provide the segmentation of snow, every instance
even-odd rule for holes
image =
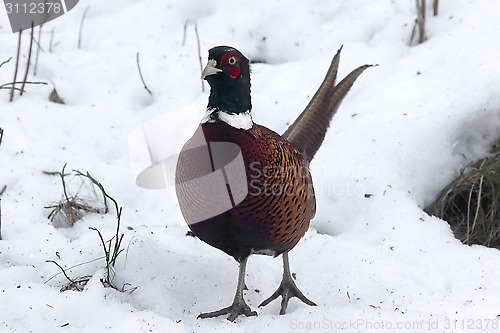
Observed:
[[[7,185],[1,204],[3,238],[0,242],[0,332],[209,332],[308,331],[461,332],[498,330],[500,252],[480,246],[465,246],[455,239],[446,222],[425,214],[422,210],[460,170],[476,159],[486,155],[493,140],[500,135],[500,49],[498,40],[500,1],[441,0],[438,17],[428,12],[425,44],[408,46],[415,17],[414,0],[390,1],[307,1],[267,2],[121,0],[120,6],[108,1],[81,1],[72,11],[44,26],[37,76],[29,79],[50,82],[49,86],[28,85],[27,93],[10,104],[8,91],[0,89],[0,127],[5,130],[0,150],[0,188]],[[248,263],[246,300],[259,317],[240,317],[232,324],[223,318],[196,320],[197,314],[230,305],[236,288],[237,266],[231,257],[189,236],[171,190],[149,190],[136,185],[137,167],[129,157],[129,138],[136,129],[153,124],[162,129],[161,142],[155,141],[163,156],[174,156],[196,129],[205,112],[209,85],[201,92],[199,62],[194,23],[199,33],[203,63],[211,46],[233,45],[250,59],[264,61],[252,65],[252,120],[282,133],[306,105],[318,87],[336,50],[343,44],[339,78],[361,64],[378,64],[359,77],[332,123],[324,143],[311,166],[317,197],[317,213],[309,231],[289,256],[300,289],[319,306],[311,308],[292,298],[286,316],[279,316],[279,301],[258,309],[258,304],[275,290],[281,279],[281,259],[254,255]],[[99,237],[90,227],[97,227],[107,240],[115,234],[116,222],[114,211],[104,216],[90,214],[70,228],[57,228],[48,220],[46,207],[60,199],[62,190],[59,177],[46,175],[42,171],[59,171],[66,162],[69,170],[89,171],[123,207],[122,224],[124,251],[116,264],[116,284],[137,287],[133,293],[123,293],[101,286],[104,264]],[[0,63],[15,55],[18,36],[11,33],[5,11],[0,10]],[[58,269],[49,259],[58,262],[72,278],[93,275],[84,292],[58,291],[66,281]],[[11,81],[15,65],[14,60],[0,68],[0,84]],[[55,84],[66,105],[50,103],[47,99]],[[136,66],[136,52],[140,52],[141,69],[152,96],[143,88]],[[82,30],[82,49],[77,48],[80,19],[86,7],[90,6]],[[28,33],[23,34],[22,70],[26,61]],[[51,28],[55,29],[52,53],[48,53]]]

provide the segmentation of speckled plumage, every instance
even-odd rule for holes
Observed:
[[[245,131],[233,128],[220,120],[214,122],[201,124],[198,131],[202,131],[207,142],[228,142],[236,144],[241,150],[248,182],[248,194],[244,200],[232,209],[212,218],[196,223],[190,217],[188,201],[193,197],[187,193],[178,192],[181,210],[194,234],[207,243],[224,251],[239,261],[254,252],[266,252],[270,254],[277,255],[294,247],[305,233],[315,212],[315,200],[310,173],[306,163],[298,151],[276,133],[262,126],[254,124],[252,128]],[[178,165],[177,182],[183,182],[188,177],[187,172],[191,165],[199,165],[203,163],[200,159],[206,158],[201,154],[194,154],[189,158],[181,153]],[[188,141],[182,151],[192,149],[192,144]]]

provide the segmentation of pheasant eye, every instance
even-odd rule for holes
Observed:
[[[241,68],[239,64],[241,59],[237,54],[233,53],[228,53],[230,54],[224,54],[221,59],[220,64],[221,68],[222,68],[227,71],[227,72],[232,79],[235,79],[240,76],[241,72]]]
[[[234,65],[238,63],[236,62],[238,62],[236,57],[234,56],[230,57],[228,60],[228,64],[230,65]]]

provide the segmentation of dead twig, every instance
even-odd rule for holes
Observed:
[[[12,60],[12,57],[7,60],[5,62],[4,60],[1,64],[0,62],[0,68],[4,65]]]
[[[438,15],[439,5],[439,0],[434,0],[433,7],[433,12],[434,16],[437,16]]]
[[[83,291],[85,287],[92,277],[93,276],[88,275],[81,277],[75,279],[74,281],[62,286],[59,292],[63,292],[69,290],[75,291],[79,291],[79,292]]]
[[[186,40],[187,31],[188,21],[186,21],[183,28],[183,36],[181,46],[185,46]]]
[[[409,45],[411,46],[416,36],[418,29],[418,42],[419,44],[423,43],[426,39],[425,32],[426,7],[426,0],[416,0],[416,7],[417,17],[415,20],[414,24],[410,38]]]
[[[37,46],[36,57],[35,55],[34,71],[33,73],[35,77],[37,74],[38,65],[39,55],[41,48],[40,44],[41,38],[42,29],[43,25],[40,25],[38,31],[38,38],[36,42]]]
[[[43,174],[51,176],[57,176],[61,173],[58,171],[42,171]]]
[[[196,36],[197,41],[198,57],[199,58],[200,74],[203,70],[202,59],[201,53],[200,40],[197,27],[197,24],[195,24],[194,28]],[[204,80],[202,78],[201,80],[202,92],[206,91],[205,90],[204,84]]]
[[[77,267],[89,264],[100,260],[104,259],[104,257],[100,257],[89,261],[77,264],[67,268],[66,270],[71,270]],[[46,284],[58,276],[59,275],[64,273],[62,272],[60,272],[55,274],[45,281],[44,284]]]
[[[140,65],[140,59],[139,61],[140,55],[139,51],[138,53],[137,51],[136,57],[136,61],[140,77],[141,80],[144,88],[152,97],[153,94],[146,84],[144,79],[142,73]]]
[[[31,57],[33,44],[34,36],[34,30],[33,23],[31,27],[30,37],[30,41],[28,53],[27,63],[25,72],[23,80],[21,87],[20,96],[22,96],[24,92],[24,88],[27,80],[28,75],[31,62]]]
[[[78,45],[78,49],[81,49],[82,34],[83,30],[83,25],[87,14],[90,7],[91,6],[87,6],[83,13],[80,24],[79,30]]]
[[[4,132],[2,128],[0,128],[0,146],[1,146],[3,138],[3,132]]]
[[[63,267],[56,262],[52,260],[48,260],[45,262],[55,264],[61,271],[61,272],[69,282],[61,287],[60,292],[63,292],[69,290],[78,291],[80,292],[84,290],[85,285],[89,282],[92,277],[92,276],[89,275],[81,277],[74,279],[70,278]]]
[[[38,81],[15,81],[17,82],[12,82],[1,85],[0,84],[0,89],[15,89],[13,90],[21,91],[21,89],[14,86],[17,84],[23,84],[21,83],[27,84],[39,85],[37,84],[46,85],[49,83]],[[13,86],[10,86],[11,85]]]
[[[419,34],[418,43],[422,43],[424,42],[426,38],[425,33],[425,29],[426,9],[426,0],[416,0],[417,16],[417,24],[419,32]]]
[[[22,31],[23,30],[19,31],[18,44],[16,56],[16,61],[15,66],[14,77],[13,81],[14,83],[10,89],[10,102],[12,102],[14,98],[14,91],[16,90],[15,85],[16,79],[17,81],[17,76],[19,64],[20,52],[22,35]],[[2,87],[3,86],[0,86],[0,90]]]
[[[49,44],[49,53],[52,53],[53,47],[52,49],[53,44],[54,32],[54,28],[52,28],[51,31],[50,39]]]
[[[61,266],[56,262],[52,260],[46,260],[47,263],[52,263],[59,267],[61,270],[61,271],[65,277],[69,282],[74,283],[74,280],[69,277],[66,273],[66,272],[62,266]]]
[[[5,184],[2,189],[0,191],[0,240],[2,240],[2,222],[1,205],[1,198],[5,191],[7,187]]]

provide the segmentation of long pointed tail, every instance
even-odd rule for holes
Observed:
[[[374,65],[364,65],[359,67],[354,70],[335,86],[342,46],[337,52],[332,61],[324,80],[309,103],[304,110],[282,136],[284,138],[291,142],[294,147],[300,151],[303,156],[307,161],[311,161],[321,145],[324,139],[331,120],[337,111],[342,101],[356,80],[365,70]]]

